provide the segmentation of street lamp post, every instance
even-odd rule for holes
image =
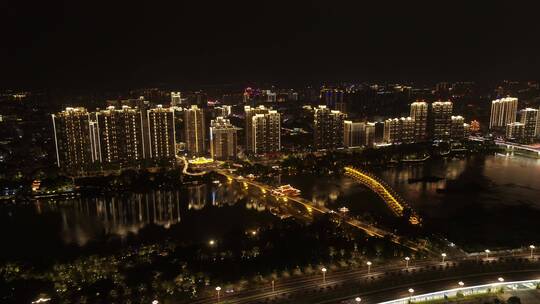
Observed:
[[[484,252],[486,253],[486,259],[490,258],[489,257],[490,250],[488,249],[487,248]]]
[[[219,286],[218,285],[215,289],[217,293],[217,303],[219,304],[220,302],[220,295],[221,287]]]
[[[361,298],[360,297],[356,297],[355,300],[356,303],[360,303],[361,302]]]
[[[272,292],[275,292],[275,282],[273,279],[271,282],[272,288]]]
[[[327,270],[324,266],[321,270],[322,271],[323,279],[323,284],[326,284],[326,279],[325,277]]]
[[[410,294],[410,298],[409,302],[412,303],[412,298],[414,293],[414,289],[413,288],[409,288],[408,291]]]
[[[446,253],[442,253],[441,255],[442,259],[442,263],[446,262],[445,261],[445,257],[446,259],[447,255]]]
[[[410,257],[405,257],[406,264],[406,268],[408,271],[409,265]]]
[[[366,263],[368,267],[368,274],[370,274],[370,270],[371,268],[372,262],[368,261]]]
[[[535,247],[534,245],[531,245],[529,246],[530,250],[530,257],[532,260],[533,256],[533,255]]]

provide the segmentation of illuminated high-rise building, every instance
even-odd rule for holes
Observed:
[[[520,111],[520,120],[524,125],[524,130],[523,139],[525,143],[530,143],[534,142],[538,134],[539,114],[538,116],[539,109],[527,108]]]
[[[343,138],[344,147],[350,148],[366,146],[364,147],[372,147],[374,143],[375,135],[375,123],[369,122],[354,122],[346,120],[345,119],[344,124]]]
[[[172,92],[170,93],[171,97],[170,105],[173,107],[180,106],[182,103],[181,96],[181,92]]]
[[[432,103],[432,124],[433,140],[449,140],[451,135],[451,126],[452,122],[451,118],[452,114],[453,106],[452,102],[448,101],[438,101]]]
[[[258,114],[268,114],[270,110],[262,105],[258,107],[254,107],[246,106],[244,107],[245,119],[245,149],[247,153],[254,153],[253,138],[253,117]]]
[[[413,143],[415,138],[414,127],[414,120],[410,117],[401,117],[400,120],[400,134],[401,142],[404,143]]]
[[[251,117],[251,145],[252,149],[251,153],[257,155],[264,155],[279,152],[281,149],[281,121],[280,114],[274,110],[268,110],[268,112],[264,114],[256,114]]]
[[[369,123],[366,123],[364,135],[364,145],[367,147],[372,147],[374,143],[375,139],[375,132],[376,124],[372,122],[367,122]]]
[[[394,118],[392,119],[388,119],[384,121],[384,130],[383,141],[387,143],[396,143],[400,142],[400,132],[401,134],[400,126],[400,122],[398,118]]]
[[[141,113],[138,109],[134,109],[128,106],[124,106],[120,109],[115,109],[112,105],[105,110],[97,111],[96,117],[98,133],[99,153],[99,161],[105,163],[128,163],[142,160],[144,157],[144,149],[142,133],[142,118]]]
[[[464,118],[461,116],[451,116],[451,138],[454,140],[462,140],[465,136],[465,127]]]
[[[428,136],[427,132],[428,118],[428,103],[423,101],[416,101],[411,104],[410,111],[410,116],[414,122],[414,142],[422,142],[427,140]]]
[[[213,109],[214,117],[222,117],[226,118],[230,116],[232,112],[232,107],[229,105],[224,105],[216,107]]]
[[[320,91],[320,96],[321,102],[329,108],[337,111],[337,107],[343,108],[346,107],[344,103],[344,91],[340,89],[324,88]]]
[[[498,99],[492,101],[491,109],[490,124],[490,129],[505,129],[507,125],[516,121],[518,102],[518,98],[509,97]]]
[[[470,124],[466,123],[464,123],[463,126],[464,134],[464,138],[468,138],[471,134],[471,128]]]
[[[211,121],[210,128],[210,141],[211,155],[213,159],[222,160],[228,160],[236,158],[237,144],[237,128],[231,124],[229,120],[222,117],[217,117],[216,119]]]
[[[176,157],[176,149],[174,109],[172,108],[163,108],[160,104],[155,108],[147,110],[147,115],[149,138],[149,153],[148,157],[155,159],[170,159]]]
[[[384,125],[384,133],[383,138],[384,142],[389,143],[410,143],[414,142],[414,120],[410,117],[403,117],[390,119],[385,120]]]
[[[364,122],[355,122],[346,120],[344,121],[343,136],[343,143],[344,147],[350,148],[363,146],[364,144],[362,141],[362,136],[365,131],[366,126]]]
[[[510,140],[514,140],[519,142],[523,141],[524,137],[525,128],[525,124],[524,124],[520,122],[512,122],[514,123],[509,123],[506,127],[506,138]]]
[[[184,125],[185,135],[186,149],[189,155],[196,156],[200,156],[206,153],[206,142],[205,122],[204,111],[196,105],[193,105],[189,108],[184,110]]]
[[[100,138],[100,132],[97,120],[96,113],[90,113],[89,130],[90,143],[91,153],[91,157],[94,162],[101,162]]]
[[[88,166],[97,160],[95,150],[95,143],[90,135],[90,115],[85,108],[80,107],[74,108],[68,107],[63,111],[52,115],[56,153],[57,165],[66,172],[77,174],[86,171]],[[95,130],[94,126],[92,129]]]
[[[331,150],[343,147],[344,131],[344,119],[346,118],[346,114],[336,110],[330,110],[327,106],[321,105],[315,108],[314,117],[314,145],[315,149],[320,150],[326,149],[327,150]]]

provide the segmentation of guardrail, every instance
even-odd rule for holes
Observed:
[[[508,282],[497,282],[489,284],[478,285],[467,287],[462,287],[429,293],[388,301],[377,303],[380,304],[407,304],[416,302],[421,303],[427,301],[434,301],[443,299],[456,297],[460,294],[465,297],[471,295],[486,294],[487,296],[490,292],[494,292],[498,288],[510,287],[518,285],[527,285],[532,289],[540,284],[540,279],[535,280],[516,281]]]

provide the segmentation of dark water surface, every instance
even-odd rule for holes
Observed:
[[[431,160],[425,162],[377,170],[374,173],[381,177],[400,194],[416,210],[422,215],[426,229],[440,234],[469,250],[481,250],[488,248],[528,246],[528,244],[540,242],[540,160],[517,156],[489,155],[477,155],[472,157]],[[366,213],[379,222],[384,222],[384,217],[391,215],[381,200],[373,193],[346,177],[334,178],[324,178],[302,175],[281,178],[281,183],[289,183],[302,190],[305,197],[319,204],[323,204],[337,211],[342,206],[346,206],[352,214],[365,215]]]
[[[141,193],[129,192],[64,200],[40,201],[28,204],[0,204],[0,237],[3,247],[0,257],[6,259],[48,258],[59,256],[75,256],[83,252],[105,252],[122,246],[174,236],[178,241],[204,243],[211,239],[218,239],[233,229],[247,230],[268,227],[279,220],[261,200],[260,194],[247,191],[239,184],[217,184],[209,183],[172,190],[157,190]],[[431,160],[424,163],[384,169],[375,172],[393,187],[422,215],[426,228],[442,235],[468,250],[480,250],[487,248],[527,246],[532,243],[540,243],[540,160],[515,156],[488,155],[457,159]],[[325,205],[337,211],[346,206],[351,214],[382,223],[392,214],[375,194],[347,177],[327,178],[302,174],[293,176],[283,176],[276,182],[283,184],[289,183],[302,190],[302,196],[319,205]]]
[[[186,187],[176,190],[157,190],[141,193],[128,192],[91,197],[81,197],[76,199],[39,201],[27,204],[0,204],[0,239],[4,245],[0,255],[2,259],[30,260],[43,259],[45,265],[48,258],[69,258],[84,253],[103,253],[126,246],[147,242],[155,242],[172,237],[179,242],[207,244],[211,240],[218,240],[232,231],[247,231],[270,226],[280,219],[270,213],[265,205],[238,185],[216,184],[211,183]]]

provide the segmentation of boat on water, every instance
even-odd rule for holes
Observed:
[[[273,190],[272,189],[272,194],[280,196],[288,196],[293,197],[298,196],[302,193],[301,192],[300,190],[293,187],[289,184],[285,185],[283,185],[278,187]]]

